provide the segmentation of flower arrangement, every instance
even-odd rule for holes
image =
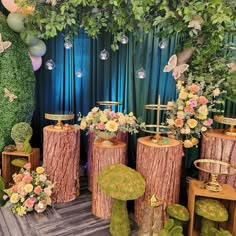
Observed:
[[[115,133],[118,131],[128,132],[132,134],[137,133],[140,126],[139,121],[134,115],[131,111],[129,114],[124,114],[121,112],[115,112],[109,109],[102,110],[98,107],[94,107],[86,116],[78,118],[81,122],[80,123],[80,127],[82,130],[95,131],[93,132],[102,131],[109,133]]]
[[[31,164],[27,162],[18,174],[14,174],[13,177],[14,185],[10,188],[3,191],[8,195],[4,195],[4,199],[9,199],[7,203],[11,208],[12,212],[20,216],[22,216],[34,210],[38,213],[45,211],[47,206],[52,204],[51,195],[52,194],[53,182],[49,181],[43,167],[37,167],[35,171],[30,172]]]
[[[201,136],[202,132],[206,131],[208,129],[212,127],[213,121],[210,117],[212,112],[223,112],[222,110],[217,108],[217,106],[222,106],[221,95],[225,93],[225,91],[220,89],[221,81],[215,84],[207,84],[203,81],[199,82],[194,81],[190,73],[187,83],[179,80],[177,83],[178,97],[176,102],[167,102],[170,109],[167,113],[167,124],[178,140],[182,140],[184,148],[190,148],[198,144],[198,140]]]

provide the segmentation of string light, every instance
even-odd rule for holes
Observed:
[[[103,60],[107,60],[109,58],[109,54],[104,48],[100,53],[100,59]]]
[[[67,39],[64,43],[65,50],[66,49],[71,49],[73,46],[72,42],[68,40]]]
[[[141,68],[137,70],[136,73],[137,78],[142,79],[144,79],[146,77],[146,73],[144,69],[142,68]]]
[[[82,78],[83,74],[81,69],[79,69],[76,73],[76,77],[78,78]]]
[[[121,38],[120,42],[123,44],[127,44],[129,39],[128,38],[126,35],[122,35]]]
[[[55,62],[51,59],[47,60],[49,61],[46,61],[45,65],[46,69],[50,70],[54,70],[55,66],[56,66]]]
[[[168,43],[166,39],[164,39],[160,41],[159,45],[160,49],[165,49],[166,48]]]

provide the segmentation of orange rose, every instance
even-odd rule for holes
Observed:
[[[178,127],[183,127],[183,120],[179,118],[178,117],[175,121],[175,126]]]

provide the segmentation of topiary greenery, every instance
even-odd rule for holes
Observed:
[[[28,123],[24,122],[20,122],[16,124],[12,127],[11,134],[11,138],[16,142],[24,142],[29,136],[30,138],[32,137],[33,131],[31,127]]]
[[[8,28],[5,17],[0,11],[0,32],[2,36],[3,41],[8,41],[12,42],[12,45],[2,53],[0,53],[0,98],[0,118],[0,151],[2,151],[3,147],[8,144],[12,142],[10,135],[12,127],[17,123],[23,121],[30,122],[33,114],[34,106],[35,77],[32,68],[31,61],[29,57],[27,49],[25,45],[21,39],[19,34],[15,33]],[[18,97],[11,102],[9,98],[4,93],[6,87],[6,89],[10,90],[8,91]]]

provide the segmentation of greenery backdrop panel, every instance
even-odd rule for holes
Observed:
[[[15,33],[7,26],[5,17],[0,11],[0,32],[2,36],[3,41],[9,41],[12,43],[10,47],[0,54],[0,123],[0,152],[2,151],[3,147],[13,141],[10,136],[11,129],[16,123],[21,122],[31,122],[32,117],[34,109],[35,101],[35,77],[33,72],[30,58],[26,47],[19,35],[20,34]],[[15,100],[11,101],[11,96]]]

